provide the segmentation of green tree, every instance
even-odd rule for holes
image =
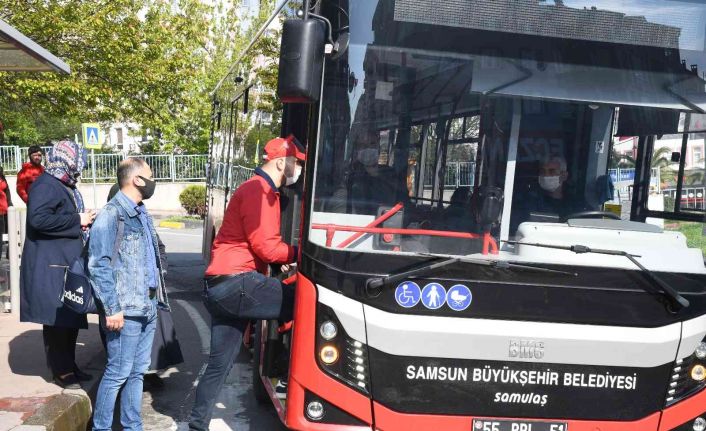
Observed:
[[[8,139],[15,137],[23,145],[48,136],[37,113],[42,113],[45,124],[51,126],[54,139],[63,133],[62,124],[76,125],[81,121],[133,121],[152,131],[159,131],[158,147],[165,152],[177,146],[187,151],[202,152],[207,148],[210,110],[208,93],[221,65],[229,61],[227,53],[219,49],[228,36],[218,32],[225,21],[234,28],[239,20],[234,10],[222,10],[224,2],[207,3],[197,0],[147,0],[139,2],[132,0],[8,0],[0,4],[0,16],[37,42],[68,62],[72,69],[72,75],[0,73],[0,121],[4,122]],[[219,19],[212,19],[220,9],[222,13]]]
[[[660,169],[669,168],[673,163],[671,160],[671,156],[672,150],[668,147],[661,147],[654,151],[652,158],[651,167]]]
[[[693,186],[704,186],[706,177],[705,173],[706,173],[704,169],[693,169],[685,173],[684,181],[686,185]]]

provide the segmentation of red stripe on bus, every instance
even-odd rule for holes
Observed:
[[[290,384],[294,383],[308,389],[315,394],[344,411],[366,423],[372,423],[371,402],[369,398],[326,374],[320,369],[315,357],[316,321],[316,314],[317,294],[315,285],[300,273],[297,279],[292,345],[296,347],[291,351]],[[295,397],[288,395],[287,408],[287,425],[291,427],[298,424],[308,423],[307,427],[293,429],[330,430],[352,430],[361,429],[360,427],[342,428],[339,424],[334,428],[311,428],[312,423],[304,418],[304,402],[303,391],[299,394],[300,387],[294,387]]]
[[[664,410],[660,427],[660,431],[667,431],[677,427],[680,425],[690,421],[702,414],[706,411],[706,391],[702,391],[677,403]]]
[[[406,431],[410,430],[419,431],[471,431],[474,417],[435,415],[407,414],[395,412],[375,402],[374,404],[376,424],[376,429],[380,431]],[[646,431],[657,430],[661,413],[657,412],[645,418],[635,421],[628,422],[610,421],[584,421],[560,419],[497,418],[484,416],[476,418],[489,419],[497,419],[525,421],[539,420],[554,421],[568,424],[568,430],[573,431]]]

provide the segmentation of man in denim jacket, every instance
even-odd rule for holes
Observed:
[[[93,431],[111,431],[115,403],[120,388],[124,385],[121,401],[121,424],[125,430],[142,430],[141,406],[144,375],[150,365],[150,354],[156,326],[157,306],[167,307],[165,286],[162,276],[157,237],[152,221],[142,201],[151,197],[154,192],[155,186],[150,167],[141,159],[132,158],[122,161],[118,168],[120,191],[104,208],[94,222],[89,243],[89,270],[102,311],[101,322],[107,331],[107,366],[100,384],[95,405],[93,424]],[[114,245],[117,240],[120,244],[117,256],[113,256]]]

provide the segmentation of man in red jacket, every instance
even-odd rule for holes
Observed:
[[[297,248],[285,243],[280,236],[280,204],[279,187],[294,184],[300,177],[305,156],[292,135],[286,138],[276,138],[268,142],[264,149],[265,164],[255,170],[255,175],[236,190],[228,205],[222,225],[212,246],[211,261],[205,273],[205,304],[212,318],[211,327],[211,349],[207,367],[198,384],[195,401],[190,417],[189,430],[208,431],[213,406],[242,343],[243,332],[250,319],[269,319],[292,320],[294,293],[292,288],[266,275],[269,264],[288,265],[297,259]]]
[[[44,171],[42,164],[43,155],[44,153],[41,147],[37,145],[33,145],[28,148],[29,162],[24,163],[17,176],[17,181],[16,190],[21,199],[26,203],[28,202],[28,195],[30,186]]]

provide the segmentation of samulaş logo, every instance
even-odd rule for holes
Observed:
[[[76,303],[83,305],[84,304],[84,300],[81,296],[77,295],[74,292],[68,291],[64,293],[64,298]]]

